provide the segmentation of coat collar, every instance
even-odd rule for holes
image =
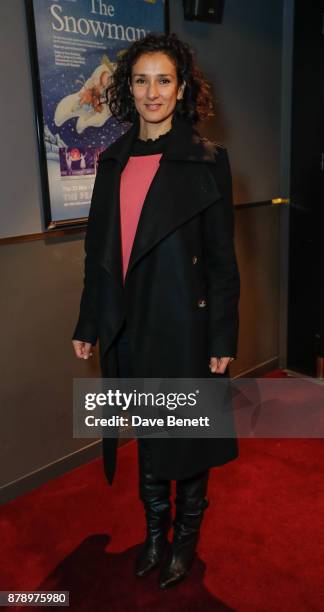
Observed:
[[[172,124],[171,133],[162,156],[161,161],[167,160],[216,163],[215,154],[215,144],[201,136],[194,126],[175,112],[172,119]],[[133,143],[138,138],[140,124],[138,115],[129,130],[120,137],[101,154],[100,160],[115,159],[124,166],[128,159]]]

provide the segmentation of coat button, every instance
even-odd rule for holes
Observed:
[[[198,300],[198,307],[202,308],[206,306],[207,304],[206,300],[205,299],[202,299]]]
[[[192,258],[192,262],[194,265],[198,262],[198,258],[197,256],[193,256]]]

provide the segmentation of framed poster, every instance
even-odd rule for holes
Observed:
[[[85,224],[87,220],[96,171],[98,155],[128,128],[122,127],[110,113],[106,99],[106,92],[110,77],[114,70],[119,53],[123,52],[134,41],[144,37],[149,31],[164,32],[167,27],[167,10],[165,0],[25,0],[26,4],[30,45],[31,49],[38,143],[39,147],[45,222],[47,230]]]

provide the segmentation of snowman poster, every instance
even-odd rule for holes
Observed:
[[[164,0],[26,0],[32,55],[37,116],[37,130],[41,160],[42,180],[46,229],[85,223],[88,216],[99,154],[120,136],[129,127],[121,126],[111,114],[107,102],[107,89],[119,55],[134,41],[144,37],[149,31],[163,32],[165,28],[165,9]]]

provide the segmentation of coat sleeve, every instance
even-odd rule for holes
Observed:
[[[73,334],[72,339],[84,341],[95,345],[98,338],[98,319],[97,314],[98,286],[99,264],[98,249],[99,237],[97,234],[100,227],[100,223],[98,207],[99,200],[98,195],[98,181],[101,168],[100,167],[100,161],[93,190],[85,239],[84,244],[85,257],[84,264],[84,271],[83,288],[81,297],[79,317]]]
[[[232,190],[232,178],[228,155],[225,148],[217,145],[215,153],[217,163],[213,165],[213,170],[221,196],[222,197],[205,210],[203,217],[204,246],[207,275],[207,295],[208,317],[209,347],[210,356],[220,357],[227,356],[236,357],[237,350],[239,323],[239,313],[238,308],[240,293],[240,279],[234,244],[234,212]]]

